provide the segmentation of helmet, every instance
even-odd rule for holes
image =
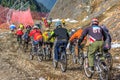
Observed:
[[[75,32],[75,29],[70,30],[73,32]]]
[[[76,29],[81,29],[83,27],[79,27]]]
[[[58,26],[62,25],[61,22],[62,21],[58,21],[55,23],[55,27],[59,27]]]
[[[38,29],[38,26],[35,25],[33,28],[34,29]]]
[[[93,18],[92,20],[92,24],[99,24],[99,23],[97,18]]]
[[[27,24],[26,29],[31,28],[31,27],[32,26],[28,25]]]

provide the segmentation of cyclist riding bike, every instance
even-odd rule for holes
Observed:
[[[51,57],[52,50],[54,39],[54,37],[50,39],[52,40],[48,41],[48,38],[52,35],[52,31],[49,30],[49,28],[46,28],[42,35],[43,37],[43,41],[44,45],[43,43],[44,47],[44,51],[46,55],[47,53],[50,59]],[[48,50],[49,48],[49,52],[47,52]],[[50,57],[49,55],[50,52]],[[47,49],[47,50],[46,51],[46,49]]]
[[[62,25],[60,21],[59,21],[55,23],[56,29],[55,28],[53,32],[55,32],[50,36],[48,40],[49,40],[53,37],[57,38],[56,39],[55,43],[54,44],[54,58],[56,59],[54,59],[57,63],[59,59],[60,59],[59,54],[59,46],[60,48],[61,44],[65,44],[64,45],[66,49],[69,38],[69,35],[67,31],[67,29],[63,28],[62,29]],[[65,52],[66,52],[66,51],[65,50]]]
[[[84,42],[82,42],[82,46],[79,45],[78,47],[78,39],[81,37],[83,30],[81,27],[78,27],[78,30],[70,37],[69,41],[71,44],[71,45],[75,46],[73,47],[75,51],[75,53],[74,57],[78,58],[79,52],[79,46],[82,50],[86,42],[86,38],[84,38]],[[72,54],[73,54],[73,53],[72,52]],[[76,62],[76,61],[75,60],[75,62]]]
[[[28,48],[28,44],[30,40],[30,38],[29,34],[32,28],[29,24],[27,27],[26,25],[26,29],[24,35],[23,34],[24,46],[25,48]],[[25,46],[26,46],[27,47],[25,47]]]
[[[52,39],[48,41],[48,38],[55,32],[48,30],[50,29],[46,28],[42,35],[43,37],[43,41],[45,45],[47,41],[48,44],[49,42],[50,48],[52,48],[55,38],[53,37],[54,38],[50,38]]]
[[[21,44],[22,44],[22,35],[24,34],[23,30],[19,28],[16,32],[17,37],[17,41]]]
[[[43,42],[42,37],[42,33],[40,29],[36,26],[35,27],[34,25],[33,30],[30,31],[29,35],[32,39],[32,43],[34,48],[34,52],[37,52],[37,50],[35,46],[39,44],[39,46],[42,46],[42,40]]]
[[[94,59],[95,55],[94,55],[97,50],[99,50],[102,54],[103,50],[103,48],[102,50],[104,42],[107,38],[105,33],[102,28],[97,24],[99,24],[98,19],[94,18],[93,17],[91,26],[86,28],[83,32],[82,35],[79,40],[78,43],[81,44],[81,43],[84,39],[84,38],[87,34],[90,42],[90,44],[88,48],[88,55],[89,67],[89,71],[94,72]],[[101,58],[102,59],[104,59],[103,55]]]

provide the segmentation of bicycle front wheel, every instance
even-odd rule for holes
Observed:
[[[100,70],[101,68],[101,73],[100,71],[99,76],[100,80],[108,80],[109,78],[109,71],[108,66],[107,68],[105,61],[103,65],[103,62],[100,62],[99,65]]]
[[[82,65],[83,65],[84,61],[84,54],[83,53],[79,53],[78,60],[79,64]]]
[[[41,48],[39,48],[37,52],[38,56],[37,54],[38,58],[38,61],[42,62],[40,61],[42,61],[44,56],[43,53],[43,49]]]
[[[67,56],[65,52],[61,52],[61,68],[62,72],[65,72],[67,68]]]
[[[109,53],[106,54],[109,56],[106,56],[106,62],[109,69],[112,70],[113,62],[112,55]]]
[[[85,74],[88,78],[92,78],[93,74],[93,73],[89,71],[89,65],[87,56],[84,60],[84,61],[83,65]]]

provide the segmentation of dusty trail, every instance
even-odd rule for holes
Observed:
[[[83,70],[81,70],[79,65],[78,64],[74,64],[72,61],[71,56],[68,57],[68,68],[66,72],[64,73],[61,72],[60,68],[56,69],[54,69],[52,64],[52,60],[48,61],[45,61],[39,62],[35,56],[34,60],[30,60],[29,57],[29,53],[27,52],[28,53],[21,52],[23,51],[18,52],[14,50],[15,51],[11,51],[10,49],[10,45],[12,49],[13,44],[10,44],[10,42],[4,40],[4,38],[3,38],[1,39],[0,40],[0,45],[1,43],[0,48],[0,80],[40,80],[38,79],[42,77],[46,79],[44,80],[89,80],[84,74]],[[110,79],[113,80],[120,80],[120,72],[119,70],[114,68],[113,73],[115,73],[111,76],[115,79]],[[97,80],[97,78],[95,75],[92,80]],[[116,63],[118,63],[117,61]]]

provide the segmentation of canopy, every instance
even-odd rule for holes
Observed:
[[[13,11],[12,17],[11,20],[13,23],[22,23],[24,25],[32,25],[30,26],[34,25],[34,24],[31,14],[30,9],[29,9],[25,11]]]

